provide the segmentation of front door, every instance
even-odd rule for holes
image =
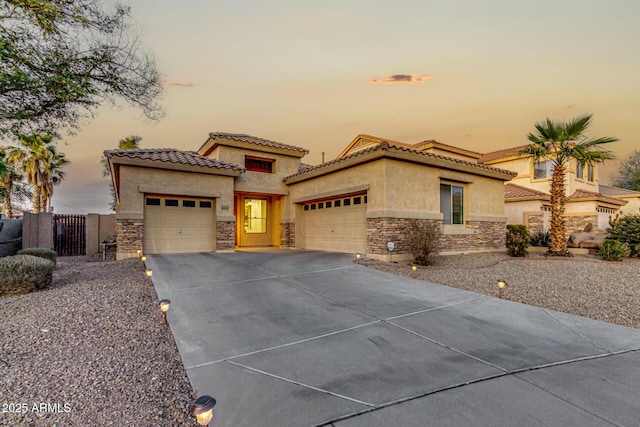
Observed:
[[[270,196],[261,196],[247,195],[239,197],[239,204],[238,208],[239,220],[239,246],[272,246],[272,223],[271,219],[272,211],[272,201]]]

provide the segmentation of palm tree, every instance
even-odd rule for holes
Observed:
[[[43,212],[46,210],[46,204],[53,194],[53,186],[61,181],[65,177],[65,173],[60,169],[69,162],[62,153],[58,153],[55,144],[52,143],[53,137],[47,134],[38,134],[28,135],[16,134],[21,147],[17,147],[11,150],[9,157],[9,161],[19,166],[19,170],[24,173],[27,181],[33,188],[33,209],[34,213]]]
[[[567,163],[574,158],[582,167],[613,158],[612,153],[601,148],[600,145],[617,141],[616,137],[586,138],[585,133],[589,127],[592,115],[587,114],[575,118],[568,122],[555,122],[547,118],[545,122],[535,123],[536,132],[528,134],[528,139],[531,143],[518,153],[522,156],[526,155],[532,157],[534,162],[547,161],[552,161],[550,240],[548,254],[556,256],[568,256],[564,214],[565,208],[565,179]]]
[[[4,174],[0,174],[0,197],[2,200],[3,212],[7,218],[11,218],[13,215],[13,202],[16,200],[22,203],[32,197],[32,193],[27,186],[23,185],[23,177],[20,173],[16,165],[9,163],[7,159],[5,166],[5,170]],[[10,148],[0,148],[0,158],[8,159],[10,154],[11,153]]]

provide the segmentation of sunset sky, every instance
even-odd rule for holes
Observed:
[[[617,136],[621,141],[609,146],[621,160],[640,147],[640,0],[519,0],[409,0],[379,1],[375,0],[269,1],[136,0],[130,2],[142,43],[153,52],[167,83],[165,98],[166,117],[158,123],[146,123],[138,112],[125,107],[118,110],[107,108],[59,147],[71,160],[66,181],[56,189],[53,203],[56,213],[108,212],[109,192],[99,162],[103,150],[117,147],[118,140],[132,134],[142,136],[142,148],[172,148],[196,150],[212,131],[244,133],[310,149],[304,163],[320,163],[322,151],[331,160],[358,134],[363,133],[411,143],[430,139],[484,153],[524,143],[535,122],[549,117],[558,121],[586,113],[595,114],[590,136]],[[616,162],[608,162],[607,171],[616,171]]]

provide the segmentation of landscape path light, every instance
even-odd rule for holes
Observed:
[[[361,254],[359,253],[356,254],[356,259],[359,260],[361,259]]]
[[[507,284],[504,280],[498,280],[497,283],[499,289],[498,296],[499,298],[503,298],[503,290]]]
[[[152,277],[152,273],[153,274],[151,269],[147,269],[145,272],[146,276],[150,278]]]
[[[137,256],[140,257],[142,252],[141,249],[137,249]]]
[[[145,262],[146,262],[147,257],[145,256],[147,255],[142,255],[141,258],[142,261]]]
[[[159,302],[159,306],[164,316],[164,324],[168,326],[167,316],[167,312],[171,303],[171,301],[167,299],[164,299]]]
[[[208,426],[209,422],[214,418],[213,409],[216,405],[216,401],[212,396],[204,395],[197,398],[193,403],[190,411],[191,415],[195,416],[198,423],[203,426]]]

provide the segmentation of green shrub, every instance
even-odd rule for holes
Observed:
[[[45,248],[36,247],[32,248],[23,249],[17,252],[18,255],[32,255],[38,257],[43,258],[56,262],[57,254],[54,250],[49,249]]]
[[[549,247],[550,233],[549,231],[539,231],[534,234],[530,235],[530,244],[531,246],[542,247]]]
[[[432,265],[439,252],[441,231],[439,222],[423,221],[413,220],[409,221],[408,225],[403,233],[404,243],[408,252],[414,257],[414,263],[421,265]]]
[[[635,257],[640,257],[640,214],[630,215],[618,216],[614,219],[610,220],[610,224],[611,228],[608,228],[609,236],[612,240],[616,240],[623,243],[627,243],[630,252],[630,256]]]
[[[618,241],[619,240],[606,239],[600,248],[598,254],[603,260],[612,261],[622,261],[626,257],[628,257],[630,253],[628,244]]]
[[[530,237],[525,225],[513,225],[509,224],[507,227],[506,242],[507,254],[513,257],[523,257],[527,255],[527,249],[530,245]]]
[[[31,255],[17,255],[0,258],[0,295],[6,295],[26,293],[42,289],[51,283],[53,271],[55,267],[55,263],[49,260]]]

